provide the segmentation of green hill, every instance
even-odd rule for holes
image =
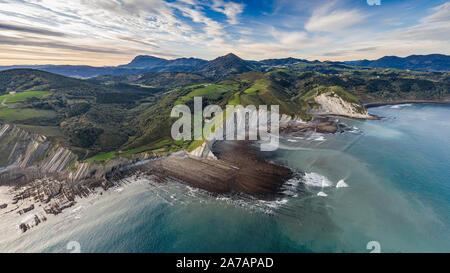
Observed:
[[[362,103],[410,100],[442,100],[450,98],[450,73],[411,72],[402,70],[384,69],[356,69],[351,66],[333,63],[318,63],[286,60],[284,69],[271,69],[267,72],[248,71],[250,63],[229,55],[210,70],[212,76],[217,77],[214,81],[198,74],[182,73],[153,73],[136,76],[105,77],[92,80],[80,80],[31,69],[17,69],[0,72],[0,97],[3,103],[0,107],[0,123],[13,123],[21,127],[47,135],[78,154],[81,160],[98,155],[94,160],[107,160],[116,156],[126,156],[143,152],[168,153],[183,148],[192,147],[193,143],[173,141],[170,137],[170,129],[174,119],[170,119],[170,112],[173,106],[182,103],[193,108],[193,97],[202,96],[204,105],[215,104],[223,107],[227,104],[258,105],[279,105],[281,113],[309,120],[312,116],[307,112],[315,106],[314,96],[325,92],[332,91],[346,101],[358,104]],[[10,95],[13,90],[18,93]]]

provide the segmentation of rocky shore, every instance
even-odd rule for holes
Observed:
[[[162,183],[169,180],[175,180],[188,185],[205,190],[213,194],[246,194],[262,200],[271,200],[277,197],[283,184],[294,175],[290,169],[266,161],[253,141],[217,141],[210,144],[206,143],[196,151],[189,153],[184,151],[165,157],[154,157],[147,155],[140,158],[113,160],[104,165],[87,164],[74,161],[74,157],[70,152],[47,141],[44,137],[30,134],[13,126],[3,126],[0,132],[0,140],[3,151],[10,149],[8,153],[12,155],[0,171],[0,215],[14,214],[21,219],[18,223],[18,230],[25,232],[45,221],[52,215],[58,215],[64,210],[74,206],[80,198],[85,198],[100,188],[104,190],[124,182],[126,178],[135,175],[148,175],[155,178]],[[311,131],[321,133],[335,133],[343,130],[342,125],[336,122],[334,118],[323,116],[317,116],[310,122],[303,122],[294,119],[287,120],[280,125],[281,133],[293,135],[306,134]]]
[[[214,143],[212,150],[217,159],[195,157],[191,156],[176,157],[172,156],[149,162],[149,163],[130,170],[131,172],[138,171],[145,174],[158,176],[159,181],[163,182],[167,179],[172,180],[177,180],[181,182],[207,191],[214,194],[225,194],[242,193],[266,200],[273,199],[277,194],[279,189],[284,182],[293,176],[290,169],[277,165],[268,162],[258,155],[257,148],[249,141],[219,141]]]

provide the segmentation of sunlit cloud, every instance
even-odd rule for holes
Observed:
[[[359,11],[354,9],[350,10],[335,10],[335,1],[314,10],[311,17],[305,25],[305,29],[311,32],[317,31],[324,32],[331,32],[347,28],[356,24],[360,24],[366,16]]]
[[[145,54],[168,58],[185,57],[196,57],[210,59],[232,52],[246,59],[257,59],[287,57],[326,60],[374,59],[387,55],[398,55],[438,53],[450,54],[450,44],[448,32],[450,28],[450,2],[443,3],[437,0],[408,2],[399,1],[395,3],[383,2],[381,6],[371,7],[363,1],[357,5],[351,0],[331,1],[268,1],[264,7],[260,3],[235,0],[78,0],[29,0],[21,1],[5,0],[0,2],[0,65],[23,64],[64,64],[115,65],[127,63],[135,56]],[[404,16],[395,16],[397,9]]]

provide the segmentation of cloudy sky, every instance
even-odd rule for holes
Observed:
[[[289,56],[308,59],[335,60],[375,59],[387,55],[407,56],[413,54],[443,53],[450,54],[450,1],[430,0],[381,0],[381,5],[370,5],[366,2],[379,2],[375,0],[250,0],[66,0],[26,0],[22,1],[0,0],[0,65],[27,64],[82,64],[100,66],[128,63],[134,56],[143,54],[171,58],[192,56],[209,59],[232,52],[246,59],[280,58]]]

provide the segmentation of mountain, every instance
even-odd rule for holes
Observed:
[[[120,67],[141,68],[145,68],[159,66],[163,66],[169,62],[169,61],[165,59],[152,56],[142,55],[140,55],[136,57],[128,64],[119,66]]]
[[[345,63],[358,66],[377,68],[385,68],[406,69],[420,71],[450,71],[450,55],[434,54],[428,55],[413,55],[403,58],[395,56],[386,56],[381,58],[377,60],[369,60],[351,61]]]
[[[195,58],[189,57],[191,58],[180,58],[169,61],[168,66],[197,66],[202,65],[208,62],[208,61],[201,59]]]
[[[330,62],[310,61],[303,59],[292,58],[270,59],[258,61],[252,61],[244,60],[234,54],[230,53],[210,61],[196,58],[179,58],[171,60],[147,55],[141,55],[136,57],[129,63],[124,65],[103,67],[97,67],[81,65],[34,65],[12,66],[0,66],[0,71],[17,68],[28,68],[37,69],[65,76],[81,78],[87,78],[110,75],[114,76],[119,75],[126,75],[137,76],[144,73],[178,72],[199,74],[212,79],[220,79],[232,74],[237,74],[252,71],[269,71],[274,69],[283,68],[295,71],[313,71],[321,73],[332,74],[338,73],[340,69],[352,69],[351,66],[356,66],[374,68],[393,68],[405,70],[430,71],[450,71],[450,56],[437,54],[427,55],[414,55],[404,58],[392,56],[387,56],[377,60],[365,60],[342,62]]]
[[[223,78],[231,74],[238,74],[255,70],[258,70],[258,66],[253,62],[246,61],[232,53],[217,58],[204,64],[203,66],[199,67],[198,73],[199,73],[207,77],[216,78]]]
[[[145,55],[141,55],[136,57],[128,64],[119,66],[119,67],[136,68],[157,68],[161,69],[165,67],[176,66],[181,67],[185,66],[190,67],[201,65],[207,62],[207,61],[201,59],[195,58],[180,58],[172,60],[169,60],[152,56]]]
[[[169,60],[152,56],[144,55],[136,56],[130,63],[124,65],[114,66],[96,67],[84,65],[26,65],[20,66],[21,65],[10,66],[0,66],[0,71],[19,68],[25,68],[36,69],[61,75],[65,76],[81,78],[86,78],[110,75],[137,75],[149,72],[195,72],[198,67],[203,65],[209,61],[196,58],[180,58],[172,60]]]
[[[84,65],[25,65],[23,66],[17,65],[13,66],[1,66],[0,71],[3,71],[13,69],[19,69],[23,68],[40,70],[60,75],[69,77],[82,78],[86,78],[107,75],[138,75],[142,73],[149,72],[150,69],[135,68],[119,67],[96,67]]]
[[[58,90],[62,88],[70,88],[74,86],[82,86],[91,85],[87,82],[83,81],[74,78],[66,77],[43,71],[39,70],[29,69],[10,69],[12,70],[0,71],[0,94],[9,92],[10,91],[44,90]]]
[[[267,59],[259,61],[261,64],[269,66],[279,66],[290,65],[300,63],[310,63],[310,61],[302,59],[300,59],[289,57],[290,58],[274,59]]]

